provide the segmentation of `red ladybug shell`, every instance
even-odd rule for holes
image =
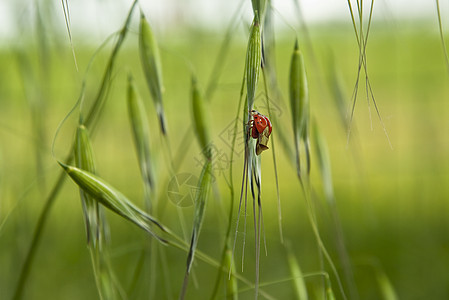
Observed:
[[[267,126],[269,127],[269,133],[267,134],[271,134],[272,128],[272,127],[271,123],[267,117],[257,112],[254,112],[253,118],[254,122],[252,128],[251,135],[254,139],[258,139],[259,134],[263,133]]]

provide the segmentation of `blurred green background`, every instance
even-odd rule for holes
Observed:
[[[369,77],[375,98],[391,142],[391,148],[371,102],[369,110],[363,72],[361,76],[350,141],[336,101],[330,77],[339,80],[345,109],[349,111],[357,72],[359,52],[349,16],[340,22],[315,23],[308,26],[308,39],[303,27],[298,28],[299,43],[305,58],[310,91],[311,112],[328,145],[337,205],[360,299],[382,299],[382,279],[387,278],[399,299],[449,299],[449,204],[449,75],[446,67],[436,18],[428,20],[404,19],[377,21],[374,15],[366,52]],[[73,40],[79,72],[76,68],[64,26],[62,10],[45,11],[43,4],[32,30],[23,29],[14,39],[5,39],[0,46],[0,299],[8,299],[12,297],[40,213],[60,171],[52,152],[52,144],[57,127],[74,105],[80,94],[82,79],[86,80],[86,105],[91,103],[100,83],[112,45],[111,41],[98,52],[87,75],[85,70],[102,41],[75,34]],[[239,194],[243,165],[242,144],[237,145],[234,161],[230,162],[229,127],[235,119],[244,65],[249,19],[242,19],[228,43],[229,49],[219,58],[223,63],[222,73],[212,73],[225,35],[226,28],[210,30],[194,26],[162,31],[155,29],[161,51],[165,92],[165,105],[172,151],[186,156],[178,166],[178,173],[189,173],[198,177],[201,171],[201,153],[193,134],[187,135],[191,122],[190,99],[190,64],[194,68],[203,91],[214,75],[219,75],[210,106],[211,131],[218,155],[215,162],[216,184],[209,202],[199,244],[200,250],[218,259],[226,228],[227,216],[222,214],[222,206],[229,206],[229,191],[225,182],[232,162],[234,183]],[[160,220],[181,235],[191,230],[193,207],[179,209],[166,197],[170,176],[154,107],[144,82],[137,46],[137,13],[117,59],[112,85],[104,112],[93,137],[98,173],[142,207],[143,192],[126,109],[126,79],[129,73],[134,75],[148,112],[152,134],[152,148],[160,201],[166,202],[166,211]],[[86,243],[78,188],[68,178],[49,215],[25,289],[24,299],[93,299],[98,298]],[[282,98],[269,99],[280,122],[273,129],[282,208],[284,236],[291,243],[303,273],[311,274],[320,271],[318,250],[308,219],[300,185],[296,179],[295,167],[275,134],[280,131],[293,141],[287,91],[290,57],[296,36],[294,30],[284,28],[276,32],[276,65]],[[262,255],[260,264],[262,289],[277,299],[294,299],[293,286],[284,248],[279,239],[275,177],[271,149],[262,155],[262,199],[268,256]],[[108,213],[111,229],[111,258],[119,281],[126,291],[130,285],[146,235],[118,216]],[[325,243],[339,268],[331,213],[325,203],[318,165],[313,155],[311,179],[319,226]],[[157,299],[177,299],[184,275],[186,252],[168,248],[168,276],[155,279],[162,286]],[[214,268],[198,260],[194,266],[197,286],[190,284],[187,299],[206,299],[210,296],[216,272]],[[55,142],[55,157],[63,160],[72,144],[78,116],[78,108],[63,124]],[[248,225],[244,277],[254,280],[252,205],[248,207]],[[130,299],[146,299],[145,286],[149,278],[142,278],[136,289],[128,294]],[[311,276],[306,279],[311,299],[318,298],[317,288],[321,281],[321,276]],[[253,291],[240,284],[241,299],[253,299]],[[240,269],[242,239],[237,238],[236,265]],[[119,29],[126,15],[124,10],[108,35]],[[262,94],[255,104],[266,115]],[[179,221],[179,212],[184,215],[186,228]],[[186,134],[192,142],[182,142]],[[334,292],[340,297],[334,281]]]

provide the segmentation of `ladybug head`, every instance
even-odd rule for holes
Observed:
[[[251,115],[254,116],[260,115],[260,114],[256,109],[255,111],[254,109],[250,111]]]

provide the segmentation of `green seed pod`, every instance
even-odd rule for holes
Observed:
[[[210,141],[209,128],[210,124],[208,115],[205,106],[206,104],[201,95],[197,83],[196,78],[192,76],[192,85],[191,89],[192,101],[193,123],[198,140],[200,146],[207,160],[212,160],[212,155],[210,147]]]
[[[291,60],[289,84],[290,99],[290,103],[292,114],[293,128],[295,137],[298,141],[304,135],[308,121],[308,110],[309,105],[307,80],[304,62],[302,54],[299,50],[297,41],[296,40]]]
[[[167,242],[156,234],[151,225],[152,224],[156,225],[162,231],[167,232],[167,230],[155,219],[137,207],[121,193],[115,189],[102,179],[95,175],[86,171],[58,162],[61,166],[77,185],[86,193],[106,207],[143,229],[165,244]]]
[[[100,232],[99,210],[98,203],[88,194],[84,190],[80,189],[80,195],[83,209],[83,213],[85,221],[87,238],[87,243],[89,244],[93,241],[94,246],[98,240]],[[84,125],[79,125],[77,129],[75,145],[74,152],[75,150],[75,162],[77,167],[92,173],[95,173],[95,166],[92,148],[88,132]]]
[[[163,84],[161,62],[158,46],[150,26],[142,13],[141,16],[140,23],[139,42],[140,56],[143,69],[146,78],[147,84],[156,107],[160,123],[162,133],[166,135],[165,118],[162,102],[163,96]]]
[[[146,111],[143,103],[138,93],[132,78],[130,75],[128,81],[128,86],[127,99],[129,118],[131,124],[135,146],[142,176],[143,179],[147,188],[153,188],[154,184],[152,170],[150,150],[150,133],[147,116],[145,112]]]

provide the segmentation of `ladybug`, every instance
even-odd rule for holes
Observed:
[[[256,150],[256,154],[259,155],[265,150],[269,149],[267,145],[268,143],[269,137],[272,131],[272,126],[270,120],[266,116],[261,114],[255,110],[251,110],[251,115],[253,119],[249,122],[250,125],[249,130],[251,130],[251,138],[257,139]]]

